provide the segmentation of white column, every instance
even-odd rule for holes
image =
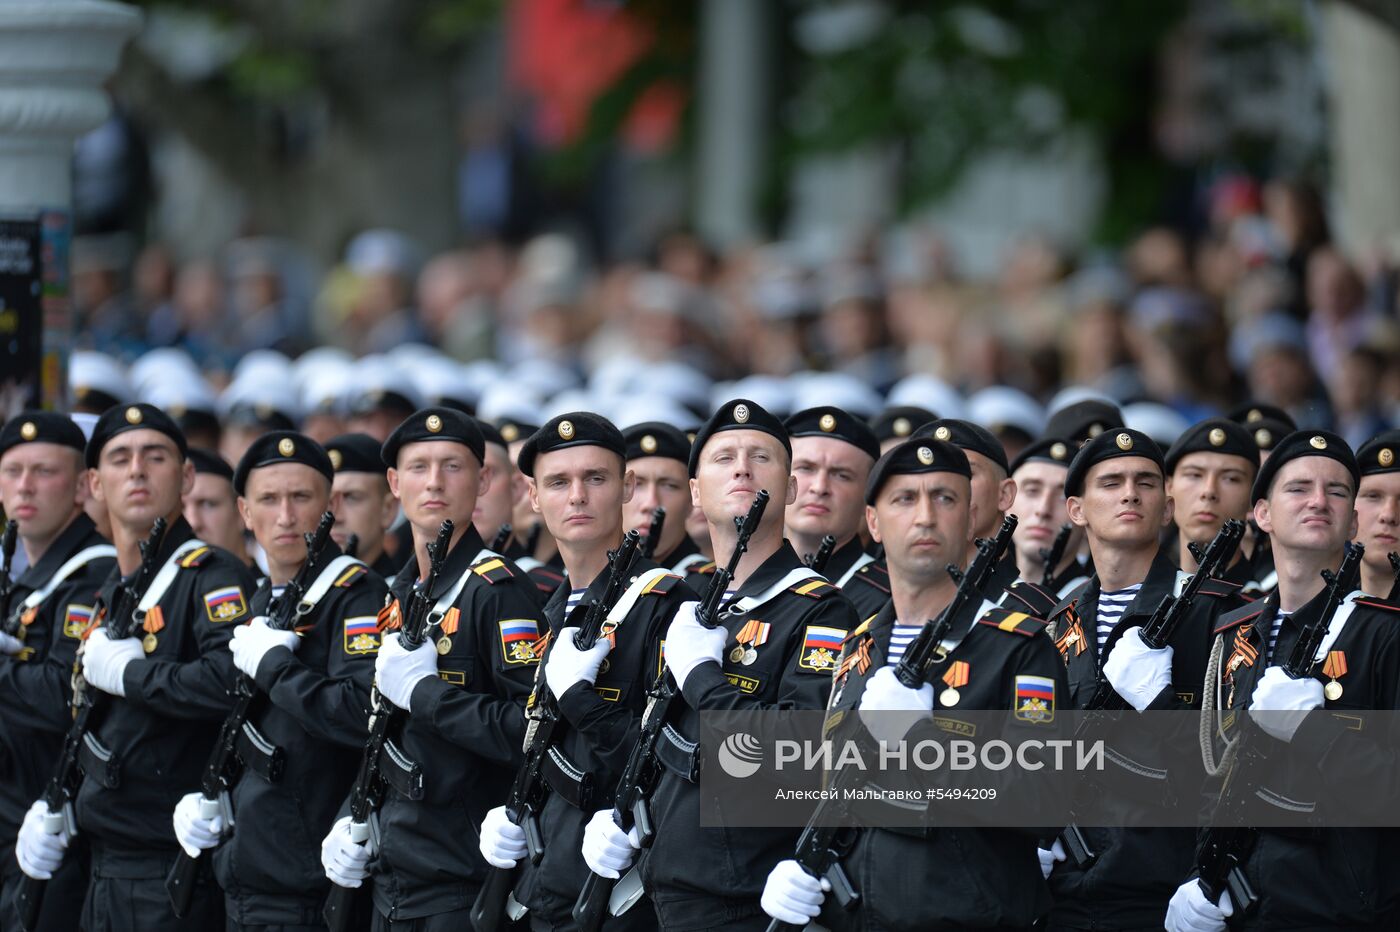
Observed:
[[[141,12],[133,6],[104,0],[0,0],[0,216],[9,219],[43,219],[45,297],[42,374],[43,399],[50,405],[62,405],[66,392],[66,363],[72,328],[71,300],[68,293],[68,246],[71,239],[71,157],[74,140],[99,124],[109,115],[109,101],[102,84],[116,69],[123,44],[140,30]]]

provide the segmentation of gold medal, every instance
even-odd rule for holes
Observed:
[[[729,660],[733,663],[739,663],[743,661],[745,656],[745,648],[741,645],[740,645],[733,648],[729,654]]]
[[[437,640],[436,645],[436,650],[439,655],[447,655],[450,651],[452,647],[452,642],[449,636],[444,635]]]
[[[1343,687],[1338,681],[1333,680],[1324,685],[1324,697],[1329,701],[1337,701],[1343,694]]]
[[[946,707],[950,707],[956,705],[960,698],[960,694],[958,690],[952,687],[948,687],[940,693],[939,698],[940,704]]]
[[[158,640],[154,633],[147,633],[142,640],[143,651],[148,654],[152,653],[157,648]]]
[[[758,654],[754,648],[750,647],[743,653],[742,662],[745,665],[751,665],[756,661]]]

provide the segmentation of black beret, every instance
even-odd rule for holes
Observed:
[[[291,431],[271,431],[255,439],[242,456],[234,473],[233,484],[235,491],[240,496],[244,494],[249,474],[256,469],[286,463],[298,463],[312,468],[323,475],[328,482],[333,480],[334,471],[331,460],[326,450],[308,436]]]
[[[533,477],[536,457],[543,453],[580,446],[598,446],[616,453],[622,459],[626,459],[626,445],[621,432],[612,422],[598,415],[587,412],[571,412],[552,418],[526,440],[517,457],[517,465],[525,476]]]
[[[1263,419],[1251,423],[1246,426],[1261,454],[1271,452],[1284,437],[1293,432],[1296,428],[1287,422],[1268,419]]]
[[[623,434],[626,445],[626,456],[628,460],[654,456],[664,457],[678,460],[683,464],[688,464],[691,447],[691,443],[687,435],[675,426],[663,422],[652,421],[636,424],[625,429]]]
[[[1249,430],[1239,423],[1226,418],[1210,418],[1197,423],[1184,432],[1171,446],[1165,455],[1164,463],[1167,474],[1172,473],[1181,459],[1189,453],[1206,452],[1227,454],[1240,457],[1257,466],[1259,459],[1259,449]]]
[[[1361,476],[1384,473],[1400,472],[1400,430],[1391,429],[1380,433],[1363,444],[1357,452],[1357,459]]]
[[[232,406],[224,418],[225,425],[232,427],[253,427],[271,430],[295,430],[296,424],[289,414],[265,402],[239,402]]]
[[[880,443],[890,439],[907,439],[918,426],[937,419],[937,414],[919,406],[893,406],[883,410],[869,423]]]
[[[165,409],[172,417],[183,432],[187,434],[192,432],[207,431],[217,435],[222,428],[216,415],[211,411],[195,408],[189,408],[182,404],[169,404]]]
[[[1066,438],[1073,444],[1083,445],[1086,441],[1100,435],[1106,431],[1125,426],[1121,411],[1115,404],[1095,399],[1089,399],[1065,406],[1051,415],[1044,431],[1045,436]]]
[[[496,425],[502,438],[507,444],[526,439],[540,429],[538,425],[506,418],[497,419]]]
[[[108,409],[98,418],[86,447],[86,463],[89,468],[95,468],[105,445],[120,433],[138,429],[151,429],[167,435],[176,445],[183,460],[188,454],[187,439],[170,415],[153,406],[142,402],[129,405],[119,405]]]
[[[1227,415],[1229,419],[1245,425],[1253,430],[1255,424],[1266,421],[1286,425],[1286,429],[1274,439],[1280,439],[1284,435],[1298,429],[1293,418],[1283,409],[1277,406],[1253,402],[1249,402],[1234,409]]]
[[[350,415],[359,416],[371,414],[377,411],[391,411],[414,412],[415,402],[397,390],[375,387],[354,394],[347,407]]]
[[[1267,497],[1273,479],[1279,470],[1288,462],[1295,459],[1311,456],[1331,458],[1339,462],[1348,469],[1353,480],[1353,491],[1359,486],[1360,470],[1356,457],[1343,438],[1334,433],[1318,430],[1299,430],[1288,434],[1279,441],[1257,474],[1252,491],[1252,501],[1257,501]]]
[[[696,475],[700,456],[706,443],[717,433],[733,430],[755,430],[769,434],[779,440],[790,458],[791,454],[790,440],[782,422],[778,418],[756,403],[746,399],[734,399],[721,406],[700,429],[694,437],[688,463],[688,470],[691,477]]]
[[[971,479],[971,470],[964,451],[954,444],[933,439],[922,438],[908,440],[889,450],[876,463],[867,482],[865,500],[868,505],[873,505],[880,491],[889,478],[894,476],[938,472],[950,472]]]
[[[81,453],[85,450],[86,440],[80,428],[66,415],[48,411],[26,410],[9,419],[0,430],[0,456],[14,447],[24,443],[37,442],[67,446]]]
[[[508,444],[497,427],[487,419],[474,418],[483,437],[484,442],[506,448]],[[455,405],[444,402],[444,406],[464,410]]]
[[[383,476],[386,470],[381,455],[381,444],[371,436],[363,433],[348,433],[334,437],[324,445],[333,468],[337,472],[350,472],[371,473]]]
[[[391,434],[381,448],[381,459],[385,466],[396,467],[399,450],[406,444],[424,441],[444,441],[458,443],[467,446],[476,457],[479,463],[484,462],[484,440],[475,418],[455,409],[438,406],[420,409],[404,420]]]
[[[1073,444],[1065,440],[1052,437],[1044,437],[1025,447],[1010,464],[1009,474],[1014,474],[1023,465],[1029,462],[1046,462],[1061,466],[1067,469],[1076,451]]]
[[[75,386],[73,390],[73,403],[75,407],[82,407],[92,411],[104,411],[111,407],[121,404],[122,399],[101,390],[88,386]]]
[[[1009,465],[1003,445],[990,431],[970,421],[948,418],[942,418],[921,426],[913,434],[914,439],[929,438],[952,443],[965,451],[976,452],[990,459],[1004,471],[1009,472]]]
[[[783,422],[790,438],[803,437],[828,437],[846,442],[856,447],[871,457],[872,461],[880,457],[879,441],[873,430],[864,422],[840,408],[832,406],[820,406],[802,410],[791,415]]]
[[[220,476],[232,483],[234,473],[233,469],[222,456],[213,451],[195,447],[187,449],[187,457],[193,465],[197,474],[211,474]]]
[[[1084,480],[1089,470],[1098,463],[1112,459],[1126,457],[1143,457],[1152,460],[1165,475],[1165,466],[1162,452],[1157,443],[1144,433],[1125,427],[1121,427],[1102,433],[1086,442],[1078,451],[1071,463],[1065,479],[1065,497],[1082,495]]]

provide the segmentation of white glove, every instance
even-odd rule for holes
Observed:
[[[1104,675],[1116,692],[1136,710],[1142,712],[1165,689],[1171,685],[1173,650],[1169,645],[1160,649],[1149,648],[1142,639],[1140,628],[1134,627],[1126,631],[1112,649],[1103,667]]]
[[[326,876],[334,883],[345,888],[358,888],[369,875],[367,865],[372,853],[369,845],[356,843],[351,836],[351,816],[344,816],[335,823],[321,844],[321,860]]]
[[[779,862],[768,875],[760,902],[763,911],[774,919],[797,926],[804,926],[819,915],[824,896],[831,888],[828,880],[811,876],[795,860],[787,859]]]
[[[518,862],[528,854],[524,830],[509,820],[504,806],[499,806],[488,811],[481,826],[479,841],[479,849],[484,859],[494,867],[507,870],[514,868]]]
[[[596,681],[601,665],[611,648],[611,643],[606,637],[600,638],[589,649],[581,651],[574,645],[574,639],[580,629],[576,627],[568,627],[561,630],[553,642],[545,668],[545,676],[548,687],[557,699],[576,683],[585,681],[592,684]]]
[[[902,685],[896,677],[893,668],[886,666],[878,670],[867,683],[858,706],[862,723],[877,741],[888,743],[898,742],[919,721],[928,717],[933,705],[934,694],[932,684],[924,683],[917,689],[911,689]]]
[[[1047,881],[1056,863],[1066,860],[1067,855],[1061,841],[1057,838],[1049,849],[1038,848],[1037,852],[1043,876]]]
[[[437,650],[431,640],[427,640],[415,650],[409,651],[402,646],[399,633],[395,633],[383,639],[376,661],[376,680],[380,693],[398,708],[409,711],[410,697],[417,684],[424,679],[437,676]]]
[[[224,826],[223,816],[217,813],[209,818],[203,816],[204,795],[198,791],[184,795],[175,808],[173,815],[174,833],[179,844],[190,857],[199,858],[201,850],[216,847],[220,842]]]
[[[1182,884],[1174,893],[1169,902],[1164,925],[1168,932],[1223,932],[1227,927],[1226,918],[1233,914],[1233,908],[1228,892],[1222,892],[1219,907],[1208,900],[1198,881],[1193,879]]]
[[[706,662],[720,663],[723,650],[730,635],[722,625],[712,629],[707,629],[696,621],[696,611],[699,601],[685,602],[679,607],[668,627],[664,652],[665,661],[679,686],[683,689],[685,679],[700,665]]]
[[[17,638],[4,632],[0,632],[0,654],[8,655],[12,656],[20,654],[24,648],[24,642]]]
[[[581,849],[582,856],[592,872],[606,878],[619,879],[622,872],[630,867],[641,846],[636,826],[629,833],[623,833],[612,817],[612,809],[596,811],[586,827]]]
[[[1268,713],[1250,716],[1263,730],[1281,741],[1289,742],[1308,712],[1323,705],[1324,696],[1322,684],[1312,677],[1294,679],[1288,676],[1280,666],[1269,666],[1256,684],[1249,706],[1250,711]]]
[[[69,839],[61,814],[51,813],[46,802],[42,799],[34,802],[24,817],[16,840],[15,851],[21,871],[29,877],[44,880],[51,879],[53,872],[61,865]]]
[[[234,664],[239,670],[251,677],[255,676],[258,666],[269,651],[277,647],[284,647],[294,652],[301,639],[293,632],[277,630],[270,627],[266,616],[257,616],[247,624],[235,628],[230,646]]]
[[[95,688],[116,696],[125,697],[124,672],[129,663],[143,658],[145,653],[141,641],[133,637],[111,640],[105,628],[98,627],[90,633],[83,647],[82,669],[85,680]]]

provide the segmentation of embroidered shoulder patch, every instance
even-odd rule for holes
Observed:
[[[377,616],[359,616],[344,619],[344,649],[346,654],[359,655],[377,653],[381,644],[379,622]]]
[[[85,630],[92,624],[94,607],[77,604],[70,604],[66,607],[63,625],[63,634],[69,638],[81,639]]]
[[[232,621],[241,617],[247,612],[247,603],[241,588],[237,586],[227,586],[204,594],[203,598],[209,619],[216,623]]]
[[[798,663],[800,668],[820,673],[829,673],[834,670],[841,652],[841,646],[847,635],[846,630],[841,628],[815,625],[807,625],[805,631],[803,645]]]
[[[1028,675],[1015,676],[1013,709],[1015,719],[1038,724],[1045,724],[1053,721],[1055,709],[1055,684],[1053,678]]]
[[[516,665],[537,664],[540,659],[536,646],[540,639],[538,624],[536,619],[509,619],[498,622],[503,657],[507,664]]]

